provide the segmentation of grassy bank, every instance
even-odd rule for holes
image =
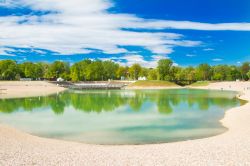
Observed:
[[[166,81],[138,81],[136,82],[131,84],[127,87],[168,87],[179,86],[174,83]]]
[[[208,81],[199,81],[197,82],[196,82],[190,85],[191,86],[197,87],[198,86],[208,86],[210,82]]]

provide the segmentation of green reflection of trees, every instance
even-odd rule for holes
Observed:
[[[55,96],[51,97],[50,96],[49,104],[54,113],[60,115],[58,114],[62,114],[64,113],[64,109],[66,105],[66,104],[65,100],[62,100],[62,98],[58,96],[53,97]]]
[[[102,93],[78,93],[70,93],[69,96],[72,106],[77,110],[83,111],[86,112],[96,112],[109,111],[113,111],[118,107],[126,103],[126,99],[124,98],[120,95],[116,93],[111,93],[107,91],[108,92]]]
[[[146,100],[146,98],[141,91],[135,91],[135,96],[131,97],[128,101],[129,105],[132,109],[132,110],[137,112],[140,111],[141,108],[143,104]]]
[[[162,113],[163,114],[171,114],[173,111],[172,106],[171,108],[170,102],[171,98],[164,97],[160,97],[162,98],[159,98],[157,104],[158,108],[158,112]]]
[[[200,110],[208,110],[212,106],[216,106],[222,108],[229,108],[241,103],[241,101],[235,98],[230,98],[225,95],[221,95],[221,91],[219,97],[217,95],[213,95],[211,91],[191,90],[151,90],[153,91],[82,91],[74,92],[68,91],[54,95],[47,96],[43,97],[23,98],[17,99],[4,99],[0,100],[0,112],[7,113],[11,113],[19,110],[32,111],[37,108],[50,108],[56,114],[63,114],[66,107],[72,106],[74,109],[85,112],[97,112],[97,113],[110,111],[114,111],[119,107],[125,105],[129,105],[133,111],[140,111],[144,103],[147,102],[156,103],[159,113],[166,114],[171,114],[178,105],[185,103],[189,109],[193,109],[196,105]],[[127,92],[131,93],[133,95],[123,95]]]

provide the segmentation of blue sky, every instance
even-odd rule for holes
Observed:
[[[69,1],[57,0],[0,0],[0,59],[13,59],[19,62],[30,61],[44,61],[51,62],[57,60],[66,61],[72,63],[86,58],[106,60],[110,59],[124,65],[131,65],[134,63],[139,63],[144,66],[151,67],[155,67],[159,59],[166,58],[170,58],[177,64],[181,66],[196,65],[202,63],[208,63],[212,65],[221,64],[233,64],[238,65],[242,62],[249,61],[250,55],[250,0],[190,0],[186,1],[180,0],[118,0],[114,1],[108,0],[73,0]]]

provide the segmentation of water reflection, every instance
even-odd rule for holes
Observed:
[[[209,110],[213,106],[223,108],[229,108],[243,103],[235,97],[235,93],[231,92],[212,91],[202,90],[191,90],[185,89],[183,90],[164,90],[158,91],[154,90],[140,91],[142,90],[134,91],[68,91],[61,93],[49,96],[41,97],[25,98],[15,99],[4,99],[0,100],[0,111],[4,113],[12,113],[21,109],[25,111],[32,111],[35,109],[44,107],[48,108],[49,107],[55,114],[59,115],[64,113],[66,107],[73,106],[74,109],[78,111],[89,112],[95,112],[99,113],[104,112],[115,111],[118,107],[129,105],[132,111],[137,112],[142,111],[142,105],[148,102],[155,103],[157,106],[157,110],[159,113],[167,115],[173,113],[175,107],[176,107],[183,103],[188,103],[185,109],[190,109],[197,105],[200,111],[204,111]]]
[[[143,144],[169,142],[192,139],[207,137],[221,133],[227,130],[218,122],[224,115],[224,111],[230,108],[243,104],[243,101],[237,99],[234,92],[216,91],[181,89],[183,90],[174,90],[112,91],[68,91],[54,95],[44,97],[40,97],[16,99],[10,99],[0,100],[0,122],[38,136],[88,143],[101,144]]]

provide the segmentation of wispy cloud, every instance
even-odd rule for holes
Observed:
[[[203,49],[203,51],[214,51],[214,49],[212,48],[207,48]]]
[[[145,59],[142,55],[136,54],[132,54],[130,55],[126,55],[122,57],[116,58],[114,57],[110,59],[115,60],[113,61],[117,62],[122,65],[127,66],[131,66],[135,63],[137,63],[143,66],[144,67],[150,68],[154,68],[156,67],[159,60],[168,58],[170,57],[159,55],[153,55],[150,60],[145,60]]]
[[[215,58],[213,59],[212,60],[212,61],[217,62],[223,61],[223,59],[219,58]]]
[[[0,47],[0,56],[12,56],[12,57],[16,55],[13,54],[9,52],[14,51],[12,49],[3,47]]]
[[[179,29],[192,30],[211,31],[250,31],[250,23],[216,23],[218,24],[206,23],[197,22],[187,21],[179,21],[159,20],[142,20],[138,22],[136,22],[134,23],[134,27],[139,28],[147,28],[166,29]]]
[[[190,57],[195,57],[197,55],[193,54],[188,54],[185,56]]]

